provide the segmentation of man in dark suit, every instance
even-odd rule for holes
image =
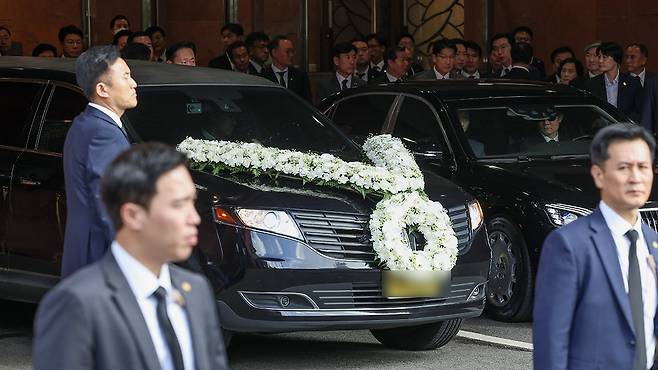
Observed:
[[[645,81],[646,83],[641,110],[641,117],[640,121],[643,127],[653,134],[658,133],[658,78]]]
[[[332,59],[335,66],[335,74],[323,78],[318,81],[317,90],[317,100],[318,102],[336,92],[365,85],[365,82],[354,75],[356,63],[356,49],[352,43],[344,42],[334,46],[332,54]]]
[[[602,129],[595,135],[591,146],[592,176],[602,198],[594,212],[552,232],[544,242],[538,269],[533,317],[534,370],[555,369],[647,370],[653,365],[656,346],[656,264],[658,253],[658,234],[642,222],[638,209],[644,206],[651,192],[655,141],[643,128],[633,124],[616,124]]]
[[[305,72],[293,66],[293,61],[295,49],[291,40],[284,36],[277,36],[273,38],[268,47],[272,61],[271,65],[262,69],[261,76],[271,81],[279,84],[287,88],[309,102],[312,102],[310,83],[308,76]]]
[[[586,73],[581,76],[576,77],[575,79],[570,82],[571,86],[581,89],[585,89],[585,82],[590,79],[600,74],[598,56],[596,51],[602,42],[598,41],[588,45],[583,49]]]
[[[541,78],[539,71],[529,65],[532,60],[533,50],[531,45],[523,42],[519,42],[512,45],[511,49],[512,67],[510,71],[503,78],[507,79],[528,80],[539,81]]]
[[[416,80],[439,80],[460,79],[464,78],[454,68],[454,62],[457,49],[454,43],[445,39],[440,39],[433,44],[431,57],[432,63],[432,68],[428,70],[415,74],[411,79]]]
[[[164,144],[151,143],[137,145],[119,155],[108,167],[102,181],[103,200],[117,233],[110,251],[99,261],[81,270],[59,284],[45,296],[37,311],[34,330],[33,361],[35,370],[60,369],[79,370],[90,369],[146,369],[203,370],[228,369],[213,293],[209,283],[201,276],[171,264],[187,260],[197,242],[197,228],[200,218],[195,208],[196,189],[186,165],[185,155]]]
[[[216,68],[230,70],[234,70],[233,65],[227,52],[229,46],[234,42],[242,40],[244,33],[244,29],[240,24],[234,23],[227,23],[220,29],[222,43],[224,50],[224,52],[218,56],[210,60],[208,67],[212,68]]]
[[[244,41],[236,41],[228,47],[227,54],[230,58],[233,70],[233,71],[247,74],[258,75],[256,69],[250,62],[250,60],[247,45]]]
[[[99,259],[104,255],[114,236],[110,222],[104,212],[100,198],[100,179],[108,163],[120,152],[129,146],[129,141],[120,119],[124,111],[137,106],[136,83],[130,76],[130,69],[119,55],[118,49],[114,45],[90,48],[76,60],[76,79],[90,103],[84,111],[76,117],[66,137],[63,152],[63,161],[67,207],[67,216],[63,252],[61,277],[66,277],[78,269]]]
[[[559,66],[563,60],[570,58],[574,58],[575,54],[571,48],[567,46],[562,46],[553,50],[550,55],[553,69],[553,73],[545,79],[546,82],[555,83],[560,83],[560,78],[558,72]]]
[[[371,62],[370,54],[367,42],[364,38],[355,38],[352,43],[356,49],[357,53],[356,58],[356,63],[355,76],[364,81],[368,82],[382,75],[384,73],[370,66],[370,60]]]
[[[656,77],[655,73],[646,70],[646,66],[648,59],[648,48],[643,43],[635,43],[627,46],[625,50],[624,59],[625,65],[628,72],[631,76],[639,78],[643,87],[646,86],[646,82]]]
[[[513,30],[511,34],[513,38],[515,43],[519,43],[523,42],[532,45],[534,36],[532,29],[526,26],[519,26]],[[533,55],[531,59],[530,66],[536,69],[541,79],[543,79],[546,77],[545,66],[543,61],[537,57]]]
[[[384,60],[386,63],[386,68],[384,74],[370,81],[372,84],[396,82],[401,82],[409,67],[409,60],[406,53],[405,48],[395,47],[396,48],[388,49],[384,54]]]
[[[638,78],[630,76],[629,74],[620,72],[620,65],[622,61],[623,53],[621,46],[613,42],[602,42],[597,51],[601,74],[585,82],[585,89],[602,100],[608,102],[633,119],[639,122],[640,109],[642,102],[642,87]]]
[[[472,41],[465,41],[466,53],[466,60],[463,68],[461,72],[462,77],[469,79],[478,79],[482,76],[480,70],[482,62],[481,56],[482,50],[480,46],[476,42]]]
[[[490,41],[491,61],[495,61],[496,67],[492,67],[492,69],[486,77],[495,78],[502,78],[508,73],[509,73],[512,67],[511,47],[514,42],[511,36],[506,33],[500,33],[493,36]]]

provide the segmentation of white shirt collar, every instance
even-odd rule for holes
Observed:
[[[88,105],[97,109],[109,116],[121,129],[122,127],[122,123],[119,116],[116,113],[109,109],[105,107],[95,103],[89,102]]]
[[[271,66],[272,70],[276,73],[281,72],[287,73],[288,71],[288,67],[284,68],[285,69],[280,69],[275,66],[273,63]]]
[[[641,222],[641,218],[638,211],[637,219],[634,225],[632,225],[618,214],[611,208],[602,200],[599,202],[599,207],[606,222],[613,235],[618,236],[624,236],[631,228],[637,231],[642,236]]]
[[[468,78],[472,76],[476,78],[480,78],[480,75],[478,70],[477,70],[471,74],[470,74],[464,70],[462,70],[461,73],[464,77]]]
[[[595,74],[593,73],[588,71],[588,74],[589,78],[593,78],[597,76],[599,74]]]
[[[384,60],[382,59],[379,63],[375,63],[377,64],[371,62],[371,66],[374,67],[378,67],[379,71],[382,71],[384,68]]]
[[[172,287],[168,265],[166,264],[161,267],[160,274],[158,278],[141,263],[126,251],[117,241],[113,241],[111,247],[111,251],[119,267],[126,279],[135,297],[140,298],[149,298],[155,291],[159,287],[163,287],[168,293],[172,291]]]
[[[553,138],[549,138],[551,137],[544,135],[542,132],[542,136],[546,142],[553,141],[559,142],[559,133]]]
[[[436,79],[440,80],[443,79],[450,79],[450,72],[449,72],[444,75],[439,72],[436,68],[435,66],[431,69],[433,70],[436,77]]]
[[[399,81],[400,79],[392,75],[387,71],[385,72],[387,77],[389,81],[391,81],[396,82],[394,81]]]
[[[254,60],[250,59],[250,63],[255,69],[258,73],[260,73],[263,67],[256,62]]]
[[[510,68],[513,69],[522,69],[528,72],[529,72],[529,68],[522,66],[518,65],[514,65]]]
[[[635,77],[639,77],[639,78],[641,82],[642,86],[644,86],[645,79],[646,73],[646,68],[645,68],[638,74],[631,73],[631,75]]]
[[[352,75],[351,74],[346,77],[342,76],[340,73],[336,72],[335,74],[337,78],[339,85],[342,85],[342,81],[345,80],[349,81],[348,82],[348,88],[351,84]]]
[[[604,77],[606,85],[609,86],[616,85],[618,84],[620,72],[618,68],[618,70],[617,73],[614,79],[611,81],[608,80],[607,74],[604,73]]]

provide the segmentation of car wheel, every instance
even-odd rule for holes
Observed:
[[[492,258],[491,267],[487,289],[487,295],[486,313],[494,319],[511,322],[526,321],[531,318],[532,310],[534,276],[533,275],[528,251],[520,231],[515,225],[505,218],[498,217],[493,219],[488,225],[489,239],[492,251]]]
[[[458,333],[463,319],[453,319],[435,323],[425,324],[416,326],[386,329],[374,329],[370,331],[376,339],[385,346],[396,349],[417,351],[422,350],[432,350],[444,346]]]

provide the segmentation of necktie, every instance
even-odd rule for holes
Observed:
[[[360,79],[364,79],[365,73],[362,73],[356,72],[356,76]]]
[[[287,86],[285,78],[285,71],[281,72],[276,72],[279,77],[278,77],[280,85],[284,87],[288,87]]]
[[[475,79],[475,76],[473,75],[468,76],[469,79]]]
[[[176,335],[167,313],[166,292],[163,287],[158,287],[153,294],[157,301],[157,305],[156,312],[158,321],[161,329],[166,341],[172,360],[175,370],[184,370],[184,364],[181,349]]]
[[[642,288],[640,269],[637,256],[637,241],[639,236],[636,230],[631,229],[625,235],[630,240],[629,259],[628,281],[629,297],[631,307],[631,311],[636,337],[636,349],[634,359],[634,370],[646,370],[646,347],[645,342],[644,319]]]
[[[341,83],[341,90],[344,90],[348,88],[348,81],[347,79],[343,79]]]

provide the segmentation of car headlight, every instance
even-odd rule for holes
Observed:
[[[483,212],[479,202],[476,200],[468,203],[468,209],[471,227],[472,231],[476,229],[482,224],[483,220]]]
[[[236,214],[245,226],[287,236],[298,239],[303,240],[302,234],[294,220],[286,212],[273,210],[247,209],[236,209]]]
[[[592,211],[586,208],[579,207],[565,204],[546,204],[545,208],[550,220],[554,225],[558,227],[563,226],[569,223],[575,221],[579,217],[589,215]]]

